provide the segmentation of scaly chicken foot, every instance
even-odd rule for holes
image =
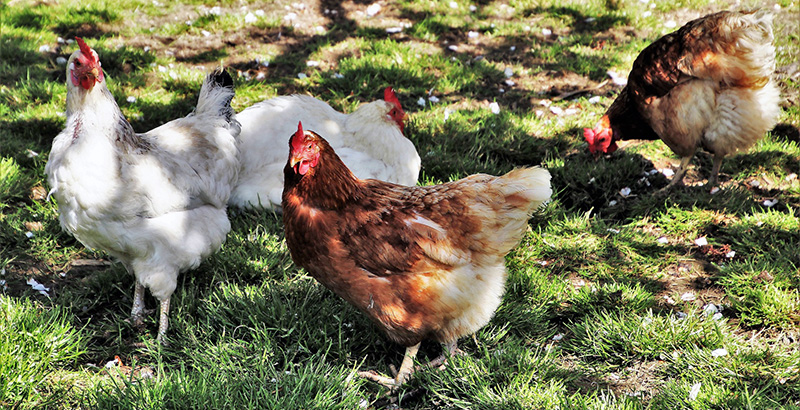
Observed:
[[[405,383],[411,375],[416,370],[414,366],[414,360],[422,343],[417,343],[416,345],[407,347],[401,367],[394,378],[391,378],[381,375],[374,371],[359,371],[358,375],[368,380],[375,382],[393,390]]]
[[[673,177],[668,185],[660,190],[656,191],[655,195],[664,195],[676,186],[683,185],[683,179],[687,169],[693,156],[683,157],[678,170]]]
[[[158,342],[163,345],[167,345],[168,344],[165,340],[167,330],[168,326],[168,316],[170,301],[169,297],[160,302],[160,309],[159,328],[157,338]]]
[[[708,181],[708,186],[712,188],[718,184],[718,176],[721,165],[724,157],[720,155],[715,155],[713,162],[713,166],[712,169],[711,174]]]
[[[442,370],[448,359],[452,358],[456,355],[462,355],[465,353],[457,348],[457,341],[454,341],[443,344],[443,354],[431,361],[425,366],[439,368],[437,369]]]
[[[143,318],[144,310],[144,297],[145,287],[137,282],[136,280],[133,304],[131,314],[131,322],[134,326],[138,327],[142,327],[144,324]]]

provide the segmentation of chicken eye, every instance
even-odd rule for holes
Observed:
[[[76,59],[74,62],[75,65],[79,67],[80,65],[81,67],[81,63],[80,61]]]

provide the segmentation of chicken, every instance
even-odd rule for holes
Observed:
[[[360,372],[362,376],[391,387],[401,385],[413,371],[413,362],[422,339],[432,339],[445,345],[445,354],[432,362],[441,363],[455,351],[458,338],[474,333],[488,323],[501,301],[506,277],[504,257],[520,240],[527,229],[530,214],[551,196],[550,173],[539,167],[516,169],[501,177],[480,174],[440,185],[408,187],[373,179],[363,180],[356,178],[325,140],[313,131],[303,131],[302,123],[290,140],[290,157],[284,169],[285,186],[282,199],[286,242],[293,260],[319,282],[370,317],[392,340],[407,347],[401,368],[394,379],[371,372]]]
[[[296,95],[273,98],[249,107],[237,115],[242,127],[239,143],[241,162],[240,178],[231,196],[230,204],[238,207],[272,209],[280,212],[281,195],[283,187],[283,168],[286,158],[284,150],[276,147],[284,146],[286,137],[294,132],[293,126],[299,121],[327,136],[330,142],[342,159],[359,178],[373,178],[404,185],[416,185],[421,163],[420,158],[412,142],[403,135],[405,114],[393,90],[387,87],[384,92],[384,99],[362,105],[350,115],[337,112],[326,103],[310,96]]]
[[[780,93],[772,77],[775,65],[775,50],[773,45],[772,16],[766,12],[735,12],[723,11],[691,21],[676,31],[661,38],[643,50],[634,62],[627,84],[594,128],[583,130],[592,154],[611,153],[617,149],[616,141],[631,139],[662,140],[682,159],[680,165],[668,188],[680,183],[696,150],[701,147],[714,155],[713,167],[708,181],[711,186],[716,185],[723,158],[750,147],[777,123],[780,112]]]
[[[230,227],[226,212],[226,205],[239,168],[235,138],[240,130],[230,103],[234,94],[232,77],[220,69],[208,75],[202,87],[195,111],[187,117],[175,120],[143,134],[136,134],[121,112],[107,86],[97,53],[82,40],[77,38],[80,49],[72,54],[67,64],[67,115],[65,129],[54,138],[46,169],[52,196],[57,199],[60,225],[87,247],[103,250],[120,261],[136,280],[133,306],[131,314],[133,324],[142,325],[145,287],[160,301],[158,340],[163,342],[167,329],[170,298],[176,287],[178,273],[198,266],[202,260],[220,247]]]

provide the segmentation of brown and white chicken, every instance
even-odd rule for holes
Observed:
[[[77,38],[80,49],[72,54],[67,65],[66,125],[63,131],[55,137],[46,167],[51,195],[57,199],[61,226],[87,247],[103,250],[123,263],[128,272],[135,276],[136,284],[131,315],[134,323],[142,324],[145,286],[160,302],[158,340],[163,342],[167,329],[170,298],[176,287],[179,272],[199,266],[202,260],[220,247],[230,228],[225,206],[239,170],[235,138],[240,130],[230,103],[234,95],[232,78],[223,70],[208,75],[202,86],[195,111],[186,117],[172,121],[143,134],[136,134],[121,112],[107,86],[97,53],[82,40]]]
[[[323,285],[362,311],[394,341],[407,347],[405,358],[394,379],[369,372],[359,374],[388,386],[401,385],[413,371],[413,361],[422,340],[432,339],[445,345],[445,354],[433,362],[441,362],[454,352],[459,337],[472,334],[488,323],[502,299],[506,279],[505,256],[519,242],[526,231],[531,213],[552,196],[549,171],[538,167],[517,169],[499,177],[480,174],[440,185],[408,187],[373,179],[359,180],[347,167],[324,138],[300,126],[290,140],[290,155],[284,169],[285,184],[282,203],[286,242],[293,260]]]
[[[687,168],[697,149],[702,148],[715,155],[708,185],[716,185],[721,164],[725,157],[749,148],[775,126],[780,114],[780,92],[773,78],[775,67],[775,49],[773,45],[772,15],[765,11],[749,12],[721,11],[689,22],[675,32],[666,35],[645,48],[635,60],[626,85],[601,119],[593,129],[584,129],[584,136],[593,154],[612,153],[617,149],[617,141],[630,139],[661,140],[682,158],[679,168],[668,187],[681,183]]]
[[[283,169],[286,159],[284,147],[286,137],[294,132],[294,125],[301,121],[308,127],[324,134],[348,167],[360,178],[373,178],[409,186],[416,185],[421,165],[421,160],[412,142],[403,135],[406,114],[391,87],[384,89],[384,99],[361,105],[351,114],[340,113],[326,103],[311,96],[300,95],[282,96],[263,101],[244,110],[236,116],[243,128],[238,140],[241,154],[241,168],[238,182],[231,195],[230,204],[245,208],[273,209],[280,212],[281,196],[283,188]]]

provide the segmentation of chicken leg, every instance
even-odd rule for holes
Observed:
[[[131,323],[135,326],[139,327],[143,326],[144,297],[145,287],[136,280],[135,287],[134,297],[133,304],[131,314]]]
[[[166,344],[165,339],[168,326],[168,316],[170,301],[170,296],[165,299],[160,301],[160,309],[159,328],[157,337],[157,341],[162,344]]]
[[[421,343],[416,343],[418,344],[406,348],[406,351],[400,368],[395,378],[391,378],[380,375],[373,371],[358,371],[359,376],[375,382],[393,390],[402,385],[410,376],[415,370],[413,363],[420,347]]]
[[[693,155],[682,157],[679,169],[665,189],[669,189],[677,185],[682,185],[684,176],[687,170],[692,159]]]
[[[715,155],[713,162],[713,166],[712,169],[711,174],[708,181],[708,186],[713,187],[717,185],[718,181],[718,176],[721,165],[724,157],[720,155]]]

